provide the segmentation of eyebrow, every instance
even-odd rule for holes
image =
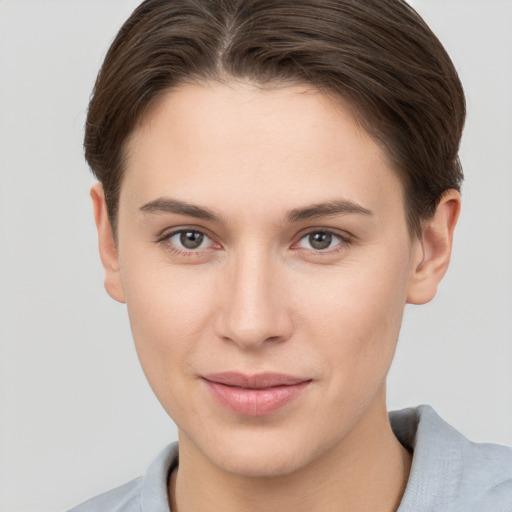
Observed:
[[[323,203],[320,203],[305,207],[291,210],[286,217],[290,223],[313,219],[321,217],[340,215],[353,214],[373,215],[372,211],[358,204],[348,200],[334,200]]]
[[[323,217],[339,215],[354,214],[373,215],[372,211],[358,204],[348,200],[333,200],[327,202],[314,204],[304,207],[294,209],[287,213],[286,218],[287,222],[291,223]],[[222,223],[221,217],[215,214],[212,210],[175,199],[162,197],[151,201],[140,207],[140,211],[146,213],[168,213],[188,216],[207,221],[217,223]]]
[[[207,221],[220,223],[222,219],[207,208],[194,205],[179,200],[168,198],[158,198],[147,203],[140,207],[139,211],[146,213],[168,213],[188,216]]]

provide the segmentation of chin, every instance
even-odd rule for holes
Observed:
[[[270,449],[266,450],[259,447],[255,450],[245,450],[230,454],[227,457],[224,453],[217,461],[211,460],[220,468],[225,471],[242,477],[251,478],[271,478],[289,475],[297,471],[307,464],[307,457],[304,457],[304,452],[300,450],[278,449]]]
[[[266,429],[260,426],[257,430],[253,428],[227,431],[216,437],[211,433],[207,442],[194,443],[204,457],[212,464],[225,472],[243,477],[258,478],[264,478],[279,477],[289,475],[307,466],[317,458],[322,449],[311,444],[311,436],[306,432],[298,432],[291,428]],[[205,441],[204,437],[201,441]]]

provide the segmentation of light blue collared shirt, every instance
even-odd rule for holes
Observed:
[[[512,448],[493,444],[482,444],[472,443],[441,419],[431,407],[425,405],[390,413],[391,427],[402,445],[414,452],[411,471],[404,495],[397,512],[512,512]],[[165,448],[152,463],[144,476],[85,502],[68,512],[170,512],[167,495],[167,484],[169,472],[178,464],[178,444],[174,443]]]

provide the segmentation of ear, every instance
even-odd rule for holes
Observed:
[[[118,253],[113,233],[108,214],[104,191],[101,184],[97,183],[91,188],[90,195],[92,200],[95,219],[98,234],[99,250],[100,256],[105,272],[105,289],[112,298],[119,302],[125,303],[124,291],[121,278]]]
[[[415,251],[411,277],[407,297],[407,302],[413,304],[424,304],[432,300],[436,294],[438,286],[447,271],[451,255],[454,230],[459,216],[461,203],[459,192],[451,189],[444,193],[432,218],[424,223],[421,235],[415,242]]]

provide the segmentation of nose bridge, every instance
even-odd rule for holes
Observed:
[[[278,293],[281,272],[279,262],[272,256],[271,252],[251,244],[237,251],[232,260],[224,288],[224,299],[220,312],[219,333],[223,338],[227,338],[244,348],[255,348],[267,341],[281,341],[289,336],[291,323],[282,294]]]

